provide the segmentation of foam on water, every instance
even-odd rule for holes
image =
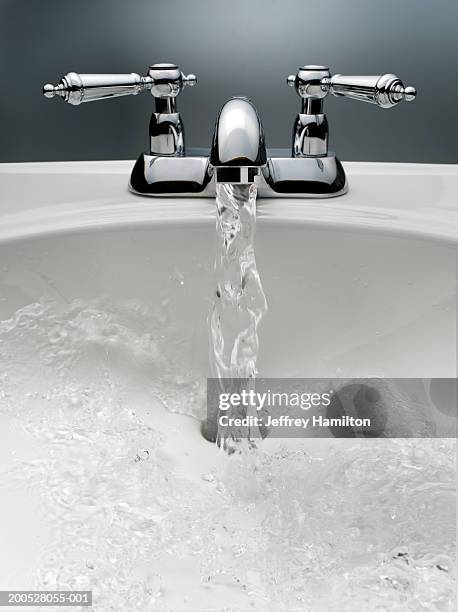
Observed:
[[[204,390],[202,375],[189,368],[182,336],[167,315],[167,307],[157,313],[138,302],[115,302],[101,299],[95,302],[39,302],[19,310],[12,319],[0,323],[0,413],[18,423],[37,450],[32,460],[22,448],[0,474],[2,498],[11,487],[27,488],[36,497],[38,509],[50,526],[49,538],[35,562],[34,583],[23,588],[48,589],[92,589],[96,612],[165,610],[353,612],[357,610],[408,612],[454,610],[456,444],[450,440],[325,440],[324,452],[315,452],[312,439],[291,447],[269,439],[258,448],[227,456],[203,440],[190,416],[173,415],[188,427],[178,446],[174,432],[160,425],[171,411],[201,416]],[[202,453],[213,458],[194,467],[191,462]],[[192,465],[186,473],[178,460]],[[145,409],[145,396],[151,404]]]

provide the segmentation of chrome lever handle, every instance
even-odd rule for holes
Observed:
[[[294,75],[290,75],[287,79],[287,84],[295,89],[304,102],[304,107],[310,112],[317,112],[312,109],[321,107],[323,98],[330,93],[338,97],[345,97],[378,105],[383,108],[389,108],[404,100],[409,102],[415,99],[417,93],[415,87],[409,86],[405,87],[401,80],[395,74],[390,74],[370,76],[359,76],[331,75],[328,68],[324,66],[309,65],[302,68]],[[318,105],[315,101],[321,101]]]
[[[79,105],[85,102],[101,100],[108,98],[117,97],[128,95],[134,95],[151,88],[151,83],[148,77],[142,77],[138,74],[134,73],[126,74],[78,74],[74,72],[70,72],[61,79],[58,85],[46,84],[43,88],[43,95],[47,98],[52,98],[58,96],[68,103],[74,105]]]
[[[371,76],[351,76],[337,75],[331,76],[329,68],[317,65],[308,65],[299,69],[296,75],[290,75],[287,79],[287,84],[295,89],[302,100],[302,108],[295,120],[293,131],[293,142],[292,151],[293,157],[324,157],[328,155],[328,124],[323,109],[324,98],[330,93],[338,97],[346,97],[374,104],[384,108],[389,108],[404,100],[410,102],[416,97],[416,90],[413,86],[405,87],[402,82],[396,75],[390,74]]]
[[[335,75],[329,79],[324,80],[323,85],[328,88],[329,92],[338,97],[341,96],[378,105],[382,108],[389,108],[397,104],[402,101],[412,102],[416,96],[416,88],[411,86],[405,86],[399,78],[393,74],[384,74],[386,75],[362,76],[355,76]]]
[[[51,98],[58,96],[70,104],[77,105],[88,102],[129,95],[135,95],[149,89],[156,100],[156,104],[163,106],[172,106],[165,102],[159,103],[158,101],[170,100],[178,95],[186,85],[193,86],[197,81],[196,77],[192,74],[185,76],[175,64],[155,64],[150,67],[146,76],[141,76],[137,73],[123,74],[78,74],[74,72],[70,72],[61,79],[58,85],[46,84],[43,88],[44,97]]]

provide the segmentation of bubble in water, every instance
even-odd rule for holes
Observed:
[[[134,460],[136,461],[134,462],[146,461],[150,458],[150,454],[148,450],[144,449],[137,453]]]
[[[138,401],[138,388],[145,388],[150,399],[159,391],[174,411],[199,416],[198,388],[204,384],[192,370],[183,376],[182,343],[143,303],[77,302],[66,304],[43,302],[26,307],[9,320],[0,322],[0,413],[20,424],[31,443],[40,447],[32,461],[20,447],[8,470],[0,474],[0,487],[13,484],[32,492],[50,528],[49,541],[36,560],[29,560],[35,581],[26,587],[51,590],[92,589],[98,612],[166,610],[229,609],[263,611],[353,612],[359,610],[454,611],[456,558],[456,440],[433,439],[327,440],[322,456],[309,441],[302,447],[243,448],[231,455],[215,452],[213,465],[206,467],[196,459],[211,446],[199,436],[196,424],[177,442],[175,431],[150,424]],[[57,355],[47,333],[57,327],[69,333],[61,341],[68,354],[65,359]],[[102,330],[114,326],[119,342],[113,347]],[[185,424],[188,418],[162,413]],[[196,394],[195,405],[188,399],[191,390]],[[181,464],[176,460],[188,452]]]

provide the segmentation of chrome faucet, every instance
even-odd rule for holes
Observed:
[[[344,194],[348,188],[345,172],[338,158],[328,150],[328,123],[323,110],[323,99],[329,94],[375,104],[388,109],[402,101],[412,101],[416,95],[415,87],[405,87],[399,78],[392,74],[373,76],[355,76],[331,75],[328,67],[312,65],[305,66],[287,78],[287,84],[294,88],[302,100],[302,107],[294,122],[292,149],[266,151],[263,129],[257,111],[247,98],[234,98],[224,105],[218,117],[211,149],[188,149],[185,145],[183,121],[176,107],[176,99],[186,85],[193,86],[198,82],[194,74],[185,76],[175,64],[157,64],[151,65],[145,77],[137,74],[82,74],[70,73],[63,77],[57,86],[45,85],[42,91],[47,98],[58,96],[74,106],[86,102],[150,91],[156,101],[149,128],[150,152],[141,154],[132,171],[129,186],[134,193],[151,196],[187,196],[214,197],[216,183],[257,183],[259,197],[331,197]]]
[[[267,165],[267,156],[263,131],[259,117],[253,104],[247,98],[233,98],[226,103],[221,110],[216,123],[212,146],[209,158],[210,166],[215,170],[215,182],[228,183],[239,183],[246,184],[254,182],[256,177],[262,175],[262,169]]]
[[[290,75],[287,79],[287,84],[295,89],[302,100],[302,108],[295,121],[293,132],[293,157],[324,157],[328,155],[328,123],[326,117],[323,113],[323,100],[330,93],[338,97],[346,97],[374,104],[384,108],[390,108],[403,100],[412,101],[416,95],[416,89],[412,87],[404,87],[402,82],[396,75],[390,74],[374,76],[350,76],[336,75],[332,77],[328,68],[323,66],[309,65],[300,69],[296,75]]]
[[[48,98],[59,96],[70,104],[76,106],[83,103],[128,95],[136,95],[144,91],[150,91],[155,101],[155,111],[151,116],[149,132],[150,136],[150,149],[153,154],[160,155],[184,155],[185,151],[183,122],[176,108],[176,99],[186,85],[193,86],[197,81],[195,75],[191,74],[186,76],[173,64],[155,64],[150,67],[146,76],[141,76],[135,73],[125,74],[78,74],[71,72],[64,76],[56,87],[50,84],[45,85],[43,89],[44,96]]]

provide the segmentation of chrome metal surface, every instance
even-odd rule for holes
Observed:
[[[175,112],[172,102],[181,92],[185,86],[194,86],[197,82],[197,77],[193,74],[185,76],[175,64],[160,63],[149,66],[148,77],[151,81],[151,93],[156,100],[156,104],[158,104],[157,112]],[[159,102],[159,100],[167,100],[169,105]]]
[[[339,74],[331,76],[329,69],[323,66],[308,65],[299,69],[296,75],[287,76],[287,84],[294,88],[303,101],[302,113],[310,113],[309,100],[323,100],[329,92],[336,96],[348,97],[357,100],[376,104],[385,109],[395,105],[404,100],[409,102],[415,99],[417,93],[415,87],[409,86],[405,87],[401,80],[396,75],[392,74],[369,76],[348,76]],[[317,105],[313,112],[316,114],[321,111]]]
[[[175,112],[172,100],[177,97],[186,85],[193,86],[197,81],[195,74],[185,76],[175,64],[155,64],[149,67],[147,76],[141,76],[137,73],[123,74],[79,74],[71,71],[61,79],[58,85],[46,84],[43,88],[43,95],[48,98],[58,96],[73,105],[79,105],[85,102],[101,100],[111,97],[116,97],[128,95],[135,95],[143,91],[149,90],[155,99],[158,106],[157,112]]]
[[[43,92],[48,99],[58,96],[74,106],[84,102],[140,93],[149,89],[155,101],[155,110],[152,114],[149,127],[150,152],[141,154],[132,171],[129,187],[135,193],[152,196],[187,196],[214,197],[216,183],[257,183],[259,197],[309,197],[316,198],[333,197],[345,193],[348,188],[344,170],[338,158],[328,151],[328,122],[323,110],[323,101],[328,94],[368,102],[387,109],[403,101],[412,101],[416,95],[415,87],[406,87],[396,75],[358,76],[331,75],[329,67],[318,65],[306,65],[287,78],[288,85],[295,88],[302,101],[301,110],[294,121],[292,149],[267,153],[261,120],[253,104],[246,98],[233,98],[224,105],[217,118],[211,150],[186,150],[183,121],[176,107],[176,99],[186,86],[193,86],[198,81],[193,73],[185,76],[175,64],[152,64],[144,77],[135,73],[108,75],[67,73],[57,86],[44,85]]]
[[[184,126],[179,112],[170,113],[166,112],[162,113],[155,112],[151,116],[149,127],[150,141],[150,150],[151,154],[168,156],[183,156],[185,153],[185,147]]]
[[[85,102],[101,100],[112,97],[118,97],[128,95],[134,95],[151,88],[151,82],[149,77],[142,77],[138,74],[134,73],[126,74],[78,74],[74,72],[70,72],[61,79],[58,85],[46,84],[43,88],[44,97],[51,98],[58,96],[71,105],[79,105]]]
[[[344,169],[338,159],[332,154],[324,158],[291,158],[289,149],[267,150],[267,164],[261,168],[253,179],[258,188],[258,198],[296,198],[300,197],[327,198],[342,195],[348,190]],[[129,188],[134,193],[145,196],[173,197],[173,196],[214,198],[216,194],[217,170],[209,164],[210,149],[190,149],[185,158],[154,156],[143,154],[137,161],[132,172]],[[229,169],[239,170],[236,166],[229,166]],[[249,170],[247,166],[239,169]]]
[[[404,100],[411,101],[416,97],[416,89],[410,86],[406,88],[396,75],[390,74],[371,76],[349,76],[337,75],[331,76],[329,68],[318,65],[306,65],[298,70],[296,75],[287,76],[287,84],[295,89],[302,101],[302,108],[294,123],[293,132],[292,154],[294,158],[307,157],[325,158],[328,153],[328,125],[326,117],[323,113],[323,100],[330,93],[338,97],[346,97],[375,104],[383,108],[389,108]]]
[[[287,197],[295,197],[307,195],[309,197],[331,197],[342,195],[348,191],[348,186],[344,170],[341,163],[335,155],[331,153],[323,157],[301,157],[297,158],[285,157],[270,157],[267,166],[263,171],[266,183],[276,196]]]
[[[378,105],[383,108],[389,108],[403,101],[409,102],[414,100],[416,96],[416,89],[411,86],[405,87],[400,79],[395,74],[384,74],[386,75],[366,76],[353,76],[335,75],[326,82],[327,87],[329,92],[338,97],[341,96]]]
[[[184,127],[181,117],[176,108],[176,99],[186,86],[194,86],[197,81],[196,75],[192,74],[185,76],[175,64],[168,64],[163,63],[150,66],[147,77],[151,80],[151,93],[155,100],[155,111],[151,117],[149,128],[150,140],[150,151],[153,155],[176,156],[183,156],[185,152],[185,144]]]
[[[296,118],[293,128],[293,157],[319,157],[326,156],[328,149],[328,124],[326,115],[322,114],[309,114],[299,113]]]
[[[305,114],[317,114],[322,112],[322,103],[316,104],[312,111],[311,104],[311,100],[321,100],[328,94],[327,90],[322,83],[330,77],[329,67],[317,65],[306,65],[298,70],[297,75],[290,75],[287,79],[287,85],[295,88],[298,95],[302,98],[303,102],[302,112]]]
[[[237,183],[249,183],[254,181],[254,177],[258,174],[258,169],[266,165],[267,159],[263,129],[258,113],[249,99],[240,97],[232,99],[225,103],[217,118],[209,161],[216,170],[215,177],[216,182]]]
[[[85,102],[101,100],[112,97],[118,97],[128,95],[135,95],[141,92],[149,90],[155,101],[155,110],[150,121],[150,150],[152,154],[161,155],[172,155],[183,156],[185,149],[184,127],[181,117],[176,108],[176,98],[186,86],[194,86],[198,80],[194,74],[184,75],[175,64],[165,63],[159,63],[150,66],[146,77],[135,73],[127,74],[79,74],[72,72],[65,75],[57,86],[48,84],[43,87],[43,95],[48,98],[59,96],[67,102],[73,105],[79,105]]]
[[[172,196],[180,195],[193,196],[197,195],[211,197],[215,195],[214,185],[209,185],[213,175],[213,170],[209,163],[207,150],[204,154],[199,150],[195,155],[192,151],[186,157],[166,156],[161,156],[142,154],[137,161],[132,171],[129,186],[131,191],[140,195],[159,196]]]

